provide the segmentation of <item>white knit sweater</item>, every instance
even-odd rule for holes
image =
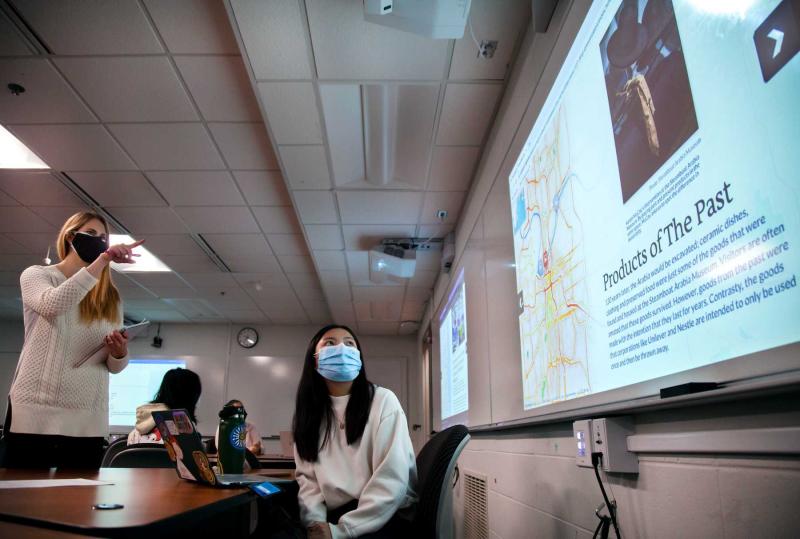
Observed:
[[[24,311],[25,339],[10,394],[12,409],[11,431],[17,433],[59,435],[83,437],[99,437],[108,435],[108,396],[109,372],[118,373],[127,366],[128,356],[118,359],[108,355],[104,361],[74,366],[103,343],[103,336],[122,326],[99,320],[88,325],[80,320],[79,303],[98,281],[84,267],[68,279],[54,266],[31,266],[23,272],[20,279]]]
[[[354,499],[358,499],[358,507],[342,517],[337,525],[330,525],[333,539],[357,537],[381,529],[398,510],[416,502],[415,490],[417,477],[415,456],[409,435],[406,417],[396,396],[389,389],[377,387],[362,438],[355,445],[348,445],[344,430],[337,425],[331,430],[333,437],[319,453],[317,463],[301,460],[295,448],[296,476],[299,486],[298,498],[301,518],[306,526],[314,522],[325,522],[328,510],[335,509]],[[349,400],[348,396],[332,397],[334,412],[340,425],[344,423],[346,406]]]

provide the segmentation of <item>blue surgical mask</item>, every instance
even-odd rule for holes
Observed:
[[[317,372],[326,379],[337,382],[346,382],[353,381],[358,375],[362,367],[360,352],[357,348],[343,344],[339,344],[334,346],[326,346],[320,349],[318,353],[318,361]]]

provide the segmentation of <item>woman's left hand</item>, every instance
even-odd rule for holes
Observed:
[[[111,356],[117,359],[124,358],[127,354],[127,340],[126,336],[116,329],[104,338],[105,345]]]
[[[330,528],[328,524],[323,522],[314,522],[307,530],[307,535],[308,539],[332,539]]]

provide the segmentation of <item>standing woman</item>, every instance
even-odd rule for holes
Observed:
[[[301,519],[306,527],[309,538],[402,537],[402,528],[395,515],[398,510],[408,507],[416,501],[416,464],[405,415],[397,398],[390,390],[368,382],[362,360],[360,344],[352,331],[344,326],[331,325],[323,328],[312,338],[306,353],[305,362],[298,389],[293,429],[295,444],[296,477],[299,487],[298,499]]]
[[[121,296],[111,280],[109,262],[134,263],[132,249],[143,242],[108,247],[108,227],[104,217],[90,212],[82,212],[74,215],[65,222],[58,236],[57,247],[60,263],[48,266],[32,266],[23,271],[20,279],[24,313],[25,339],[11,390],[4,432],[6,467],[47,467],[100,468],[108,426],[108,394],[109,374],[122,371],[128,362],[126,337],[118,331],[122,324]],[[102,345],[107,353],[101,362],[81,361]]]

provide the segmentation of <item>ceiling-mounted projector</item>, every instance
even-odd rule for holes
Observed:
[[[413,277],[416,265],[416,251],[412,249],[408,249],[396,244],[382,244],[375,247],[369,251],[369,280],[375,283],[384,283],[388,281],[398,281]]]
[[[463,37],[471,5],[471,0],[364,0],[364,12],[365,20],[377,24],[394,28],[426,37],[437,39],[459,39]]]

